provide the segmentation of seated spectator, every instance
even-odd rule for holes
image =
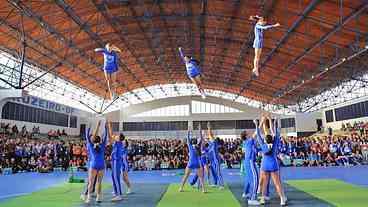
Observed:
[[[17,125],[14,125],[12,128],[12,134],[14,138],[18,136],[19,132],[18,127],[17,129]]]
[[[26,137],[27,133],[28,133],[25,125],[24,125],[21,130],[21,135],[22,137]]]
[[[61,135],[62,136],[68,136],[68,135],[65,131],[65,129],[63,129]]]
[[[54,130],[50,130],[48,133],[48,137],[49,139],[53,138],[57,138],[60,136],[58,136],[56,131]]]

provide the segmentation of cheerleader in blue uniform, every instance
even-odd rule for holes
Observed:
[[[97,193],[96,202],[102,202],[102,181],[104,173],[105,165],[105,151],[108,134],[107,126],[105,126],[105,130],[103,134],[102,139],[98,134],[100,126],[101,121],[98,121],[96,128],[92,136],[86,136],[87,146],[88,144],[89,155],[92,155],[89,159],[90,161],[88,183],[88,193],[87,197],[85,201],[87,203],[91,203],[91,193],[93,192],[93,188],[94,180],[97,179],[96,185],[96,189]]]
[[[113,188],[114,192],[114,196],[112,199],[113,202],[117,201],[121,201],[123,199],[122,194],[121,178],[120,177],[123,163],[122,160],[123,154],[122,156],[123,148],[123,142],[125,138],[126,137],[122,134],[118,135],[114,135],[112,131],[112,129],[111,122],[108,122],[108,127],[110,138],[109,136],[110,143],[112,146],[111,160],[112,172],[111,177],[112,175]]]
[[[89,182],[87,181],[85,188],[85,189],[82,193],[80,197],[81,199],[81,200],[85,201],[87,196],[88,196],[88,188]],[[92,151],[89,149],[89,145],[87,145],[87,154],[88,152],[87,159],[88,157],[87,164],[87,168],[90,169],[90,160],[91,154],[88,154]],[[92,136],[91,132],[91,128],[89,127],[87,127],[85,131],[85,138],[86,140],[88,136]],[[93,185],[93,189],[91,193],[95,193],[95,188],[97,180],[97,176],[94,180]]]
[[[224,141],[219,138],[215,138],[211,129],[210,123],[209,122],[207,123],[209,142],[209,150],[208,155],[209,153],[210,167],[211,173],[214,179],[214,184],[215,186],[219,186],[220,190],[224,188],[224,182],[221,169],[221,157],[219,153],[219,148],[221,148]]]
[[[199,64],[199,62],[190,56],[186,56],[184,55],[181,47],[179,47],[179,53],[182,60],[185,63],[188,77],[189,77],[194,84],[198,87],[199,92],[200,92],[203,99],[205,99],[206,98],[204,90],[202,87],[201,74],[201,70]]]
[[[183,192],[183,189],[186,182],[192,170],[196,170],[198,172],[196,172],[199,178],[201,188],[203,193],[205,193],[206,192],[204,183],[203,168],[200,163],[200,147],[198,142],[196,138],[192,138],[190,130],[189,132],[188,130],[187,143],[189,154],[189,160],[187,166],[185,170],[185,173],[182,179],[181,185],[179,191],[179,192]]]
[[[259,179],[258,178],[258,171],[256,165],[256,156],[257,154],[256,143],[255,139],[247,137],[247,134],[245,130],[241,135],[241,138],[243,142],[243,147],[244,159],[243,166],[245,171],[244,188],[244,196],[247,195],[248,203],[248,205],[260,205],[260,203],[257,199],[257,191]]]
[[[116,73],[118,70],[118,56],[117,52],[121,52],[121,50],[117,47],[109,43],[107,43],[105,47],[106,48],[97,48],[96,47],[95,52],[102,52],[104,56],[104,63],[103,68],[105,77],[110,95],[111,100],[112,99],[116,96],[114,86],[116,83]]]
[[[250,20],[255,21],[257,22],[254,28],[254,36],[255,36],[254,40],[253,47],[255,50],[254,63],[254,67],[252,71],[256,76],[259,76],[259,63],[263,46],[263,31],[268,29],[271,28],[280,26],[280,24],[278,23],[271,25],[266,25],[267,23],[264,18],[265,17],[255,16],[250,16]]]
[[[277,158],[279,145],[280,145],[280,130],[276,128],[276,124],[277,123],[272,124],[271,118],[269,116],[268,119],[270,124],[271,134],[273,135],[266,135],[264,138],[259,128],[260,125],[262,126],[266,119],[265,117],[262,117],[261,122],[259,126],[256,120],[254,120],[255,127],[256,125],[257,141],[262,149],[263,157],[261,163],[261,176],[263,181],[261,192],[262,190],[262,196],[260,202],[262,204],[266,203],[265,202],[264,196],[266,196],[267,182],[270,177],[271,177],[274,184],[277,192],[280,198],[280,205],[286,205],[287,199],[284,193],[281,182],[279,172],[279,166]],[[274,129],[273,125],[275,126]],[[276,122],[276,118],[275,121]]]
[[[203,167],[204,179],[205,181],[206,179],[206,175],[209,181],[210,178],[209,169],[208,146],[208,143],[205,143],[204,139],[203,138],[201,127],[201,125],[199,125],[200,137],[200,144],[199,144],[201,147],[201,154],[200,158],[201,166]],[[197,183],[198,179],[198,175],[195,175],[190,182],[190,185],[193,186]],[[199,184],[198,186],[200,187]]]

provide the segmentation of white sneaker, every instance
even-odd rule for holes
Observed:
[[[114,100],[118,98],[119,97],[114,91],[113,94],[112,100]]]
[[[219,190],[223,190],[224,188],[224,186],[220,186],[219,189]]]
[[[128,188],[126,194],[131,194],[132,192],[130,188]]]
[[[86,205],[87,204],[91,203],[91,196],[89,194],[85,200]]]
[[[259,201],[255,200],[248,200],[248,205],[261,205],[261,203]]]
[[[265,203],[265,198],[262,196],[261,196],[259,201],[260,205],[264,205]]]
[[[216,187],[216,185],[215,184],[211,184],[211,185],[208,186],[210,187]]]
[[[84,201],[86,200],[86,195],[85,194],[81,194],[80,197],[81,200]]]
[[[280,199],[280,204],[281,206],[285,206],[287,203],[287,197],[285,196]]]
[[[184,191],[183,188],[180,187],[179,190],[179,192],[183,192]]]
[[[119,201],[123,200],[123,197],[122,196],[116,196],[110,200],[113,202]]]
[[[272,199],[268,196],[264,196],[264,200],[266,201],[270,201]]]
[[[97,194],[96,198],[96,202],[100,203],[101,201],[102,203],[102,196]]]
[[[204,93],[202,91],[201,95],[202,99],[206,99],[206,97]]]
[[[242,198],[250,198],[250,194],[247,194],[243,193],[242,196]]]
[[[259,71],[254,68],[252,71],[252,72],[257,78],[259,75]]]

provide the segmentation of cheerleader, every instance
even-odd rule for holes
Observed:
[[[88,144],[89,154],[91,155],[90,159],[88,187],[88,193],[87,197],[85,201],[87,203],[91,203],[91,196],[93,189],[94,180],[97,179],[96,184],[96,192],[97,190],[96,202],[102,202],[102,181],[104,173],[105,165],[105,150],[108,134],[106,125],[105,128],[102,139],[98,134],[101,122],[102,121],[98,121],[96,128],[92,136],[86,136],[87,146]]]
[[[202,87],[201,74],[201,70],[199,64],[199,63],[197,60],[190,56],[186,56],[184,55],[181,47],[179,47],[179,53],[182,60],[185,63],[188,77],[189,77],[194,84],[198,87],[199,92],[200,92],[203,99],[205,99],[206,98],[204,90]]]
[[[280,24],[278,23],[271,25],[266,25],[267,23],[264,18],[265,17],[255,16],[250,16],[250,20],[255,21],[257,22],[254,28],[254,36],[255,36],[254,40],[253,47],[255,51],[254,62],[254,67],[252,71],[256,76],[259,76],[259,63],[263,46],[263,31],[271,28],[280,26]]]
[[[106,48],[97,48],[96,47],[95,52],[102,52],[104,56],[104,63],[103,67],[105,78],[107,83],[110,96],[111,100],[112,99],[116,96],[115,92],[116,92],[113,87],[116,83],[116,73],[118,70],[118,57],[117,52],[121,53],[121,50],[117,47],[116,46],[109,43],[107,43],[105,47]]]

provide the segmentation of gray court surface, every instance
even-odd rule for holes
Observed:
[[[120,206],[127,207],[155,207],[160,200],[164,193],[165,193],[168,186],[167,184],[134,184],[132,190],[134,191],[128,195],[124,195],[124,200],[117,202],[111,202],[112,196],[112,188],[104,191],[103,202],[97,203],[93,202],[89,204],[82,204],[81,207],[93,206],[106,207],[116,207]]]
[[[288,198],[290,198],[288,202],[288,206],[307,207],[329,207],[334,206],[326,202],[312,196],[306,193],[295,188],[284,183],[283,185],[285,189],[285,192]],[[245,199],[241,197],[243,190],[243,186],[239,183],[231,183],[230,182],[229,187],[233,194],[238,200],[241,203],[242,207],[248,207],[247,203]],[[280,205],[280,201],[273,187],[272,186],[270,190],[271,192],[271,201],[270,201],[265,205],[263,206],[270,207],[279,207]]]

